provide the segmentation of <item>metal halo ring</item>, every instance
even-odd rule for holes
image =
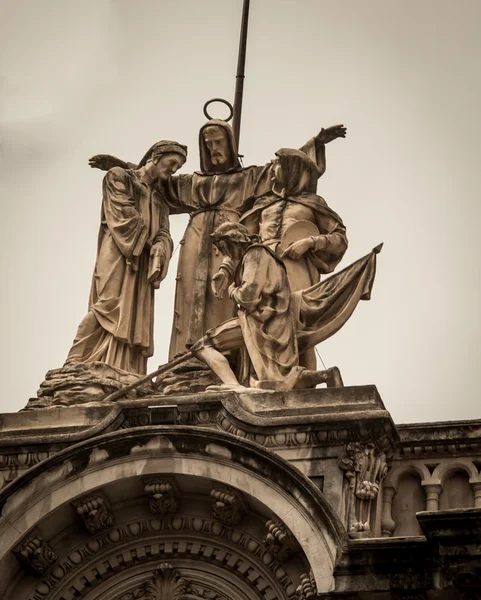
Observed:
[[[212,120],[213,118],[208,114],[207,109],[207,108],[211,103],[218,102],[225,104],[229,109],[230,111],[228,118],[224,119],[219,119],[226,122],[230,121],[232,119],[233,115],[233,108],[231,104],[231,103],[224,99],[220,98],[214,98],[206,102],[203,108],[204,115],[205,115],[207,119]]]

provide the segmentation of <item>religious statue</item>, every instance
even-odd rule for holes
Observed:
[[[227,295],[221,299],[216,298],[211,288],[212,277],[220,268],[222,257],[211,244],[210,236],[219,225],[227,221],[237,222],[250,207],[248,202],[253,198],[263,196],[271,192],[274,163],[243,168],[240,164],[232,129],[224,120],[210,120],[201,128],[199,138],[201,171],[171,178],[166,184],[162,183],[171,213],[190,213],[190,219],[181,246],[178,269],[174,317],[169,357],[171,359],[188,348],[208,330],[235,315],[235,305]],[[316,190],[317,180],[325,171],[325,145],[338,137],[345,137],[346,131],[342,124],[321,130],[319,134],[307,142],[301,149],[317,167],[305,191],[314,194]],[[127,166],[132,165],[109,155],[98,155],[89,160],[92,167],[105,169],[115,165]]]
[[[80,324],[66,364],[100,362],[130,372],[140,374],[146,373],[147,358],[153,354],[154,291],[165,277],[172,252],[172,242],[169,231],[168,207],[154,184],[158,181],[165,181],[184,164],[187,154],[187,147],[171,141],[161,141],[152,146],[137,169],[115,167],[109,170],[103,181],[103,198],[97,255],[90,296],[88,312]]]
[[[223,353],[227,350],[245,348],[250,360],[245,362],[241,379],[248,381],[250,387],[260,389],[283,390],[312,387],[320,383],[326,383],[336,386],[343,385],[337,367],[322,371],[308,370],[299,365],[299,355],[296,334],[296,324],[292,307],[290,289],[285,265],[276,253],[266,245],[261,243],[258,235],[250,235],[246,228],[239,223],[228,222],[219,226],[212,235],[213,244],[236,265],[234,281],[229,290],[229,295],[238,307],[238,316],[208,331],[204,337],[191,347],[193,355],[205,362],[216,374],[223,383],[209,389],[226,389],[241,390],[245,388],[239,382]]]
[[[303,151],[291,149],[280,149],[276,154],[277,159],[273,161],[271,188],[268,193],[255,199],[252,208],[243,214],[240,220],[251,232],[259,235],[262,243],[278,254],[283,260],[287,274],[291,292],[307,289],[318,282],[321,274],[326,274],[333,271],[342,258],[347,248],[346,230],[340,217],[328,207],[323,198],[309,191],[317,179],[317,166]],[[218,297],[222,297],[233,274],[229,258],[224,258],[218,273],[213,276],[213,292]],[[316,369],[315,349],[311,349],[300,357],[300,364],[311,369]]]

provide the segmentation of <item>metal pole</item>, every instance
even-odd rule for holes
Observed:
[[[240,38],[235,93],[233,112],[233,128],[237,149],[239,149],[241,117],[245,74],[246,45],[247,41],[248,21],[250,0],[244,0]]]

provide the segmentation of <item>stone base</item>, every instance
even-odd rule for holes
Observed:
[[[114,392],[137,381],[141,377],[137,374],[127,372],[100,362],[91,363],[70,363],[61,368],[52,370],[48,372],[37,393],[38,397],[29,400],[26,409],[47,408],[58,406],[69,406],[78,404],[95,403],[103,401],[105,397]],[[149,381],[125,395],[126,400],[153,394],[154,388]]]

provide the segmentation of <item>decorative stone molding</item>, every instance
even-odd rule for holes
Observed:
[[[151,594],[149,587],[149,582],[144,582],[144,583],[121,595],[116,598],[116,600],[154,600],[154,598]]]
[[[269,551],[279,562],[283,562],[289,558],[294,552],[294,541],[292,536],[286,527],[278,520],[268,520],[266,523],[267,533],[263,543]]]
[[[211,496],[214,500],[213,509],[213,516],[220,521],[229,525],[236,525],[241,521],[245,513],[245,506],[241,494],[233,490],[226,487],[219,487],[212,489]]]
[[[161,563],[154,573],[151,581],[149,584],[155,600],[179,600],[180,597],[185,594],[188,586],[188,581],[182,577],[178,570],[173,568],[171,564],[167,563]]]
[[[67,576],[70,582],[68,590],[62,590],[62,599],[67,600],[77,600],[88,595],[94,585],[98,585],[126,569],[146,561],[165,561],[177,558],[186,558],[190,561],[201,560],[204,570],[209,563],[218,566],[224,564],[223,560],[229,552],[229,569],[232,574],[243,579],[254,591],[253,597],[268,600],[282,593],[283,597],[293,600],[296,593],[292,578],[267,551],[262,543],[250,535],[209,519],[194,517],[173,516],[169,517],[131,522],[101,533],[94,539],[72,551],[60,560],[55,570],[42,580],[27,600],[44,600],[47,593],[57,598],[63,581]],[[118,600],[131,600],[127,594],[142,593],[138,598],[144,600],[158,600],[151,593],[149,587],[139,584],[133,589],[122,594]],[[209,600],[227,600],[212,590],[204,589],[199,597]],[[202,543],[181,543],[181,539],[193,539],[201,534]],[[187,591],[201,588],[200,584],[192,582]],[[99,571],[97,558],[101,552],[103,568]],[[116,550],[117,544],[122,541],[122,553]],[[274,583],[283,592],[276,591]]]
[[[350,537],[355,538],[372,537],[370,518],[372,501],[377,498],[380,486],[387,473],[387,459],[385,454],[373,443],[362,444],[357,442],[347,444],[345,456],[340,460],[340,468],[344,470],[347,483],[345,492],[347,529]]]
[[[179,600],[184,597],[191,596],[200,600],[228,600],[226,597],[212,589],[194,583],[187,578],[182,576],[178,570],[168,563],[161,563],[154,571],[151,578],[127,592],[118,597],[116,600]]]
[[[300,584],[296,590],[296,600],[307,600],[317,595],[317,590],[315,581],[313,575],[312,571],[308,572],[310,573],[305,573],[300,576]]]
[[[79,515],[82,519],[86,528],[91,535],[95,534],[111,527],[114,522],[114,518],[107,505],[106,501],[101,495],[85,497],[84,498],[74,503],[74,507]]]
[[[146,478],[144,490],[149,497],[149,505],[150,509],[153,514],[165,514],[177,512],[180,503],[179,498],[179,494],[174,485],[173,481],[162,477]]]
[[[34,574],[38,576],[43,576],[50,567],[57,561],[58,557],[46,542],[38,534],[34,534],[25,540],[15,551],[15,553],[23,565]]]

